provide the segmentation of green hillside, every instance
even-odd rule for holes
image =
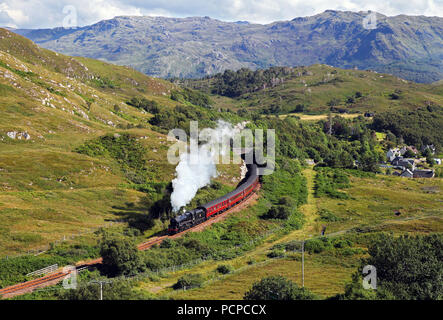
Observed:
[[[191,108],[192,104],[184,100],[176,101],[170,98],[172,92],[182,92],[180,88],[164,80],[154,79],[132,69],[85,58],[72,58],[39,47],[29,40],[0,28],[0,255],[22,253],[28,250],[41,248],[56,240],[84,231],[93,230],[109,221],[122,220],[127,203],[137,203],[148,195],[145,206],[138,211],[145,214],[151,204],[162,197],[163,190],[174,176],[174,167],[166,162],[166,152],[169,144],[164,134],[152,130],[149,120],[153,114],[125,103],[133,98],[155,101],[161,109],[171,109],[179,106]],[[118,147],[129,151],[141,148],[143,156],[140,160],[143,168],[141,180],[136,180],[128,169],[112,153],[90,156],[75,151],[87,141],[97,139],[105,135],[111,135]],[[241,173],[231,168],[218,181],[233,185],[232,179]],[[126,141],[121,138],[126,132],[131,138]],[[223,174],[224,170],[221,165],[219,169]],[[136,191],[143,189],[149,193]]]
[[[244,69],[235,72],[229,71],[210,77],[199,80],[176,81],[187,86],[213,94],[218,107],[223,108],[229,107],[235,110],[245,110],[257,112],[264,114],[280,114],[296,112],[306,114],[318,114],[330,112],[363,113],[367,111],[376,112],[405,109],[411,110],[431,104],[443,105],[443,86],[439,83],[425,85],[407,81],[394,76],[370,71],[348,70],[339,69],[325,65],[314,65],[306,67],[289,68],[285,67],[277,67],[264,70],[252,71]]]
[[[96,299],[98,286],[91,280],[106,279],[113,282],[104,286],[104,299],[241,299],[255,282],[268,275],[282,275],[300,285],[300,241],[305,241],[305,287],[319,298],[352,297],[349,286],[364,257],[380,258],[374,251],[374,243],[389,234],[388,244],[397,244],[400,235],[424,235],[412,242],[405,240],[399,252],[392,246],[393,269],[400,274],[405,269],[415,270],[412,276],[416,286],[440,285],[441,255],[442,210],[443,166],[435,163],[422,151],[417,157],[427,157],[418,167],[435,169],[435,178],[411,179],[395,176],[392,170],[379,167],[380,162],[386,160],[386,149],[398,145],[413,144],[419,149],[426,144],[434,144],[439,158],[443,146],[440,132],[443,127],[443,88],[441,84],[423,85],[369,71],[344,70],[322,65],[294,68],[274,68],[253,72],[244,69],[198,80],[168,81],[151,78],[132,69],[86,58],[69,57],[40,48],[30,41],[7,30],[0,28],[0,288],[28,280],[27,273],[56,263],[62,266],[103,256],[103,264],[79,275],[79,290],[66,290],[59,284],[14,299]],[[137,251],[137,244],[162,234],[173,214],[170,203],[171,183],[176,167],[168,163],[166,153],[170,144],[165,134],[172,128],[189,129],[189,121],[198,120],[200,127],[213,126],[218,118],[237,123],[244,120],[251,130],[276,129],[275,173],[261,177],[261,188],[247,201],[207,228],[169,238],[145,251]],[[240,165],[217,165],[219,176],[208,186],[201,188],[188,207],[195,207],[232,190],[240,180]],[[424,284],[419,280],[421,260],[427,258],[432,276]],[[424,290],[418,299],[433,299],[441,291]],[[398,298],[414,294],[406,284],[404,292],[392,291]],[[361,116],[365,111],[375,112],[374,118]],[[330,111],[345,115],[328,118]]]

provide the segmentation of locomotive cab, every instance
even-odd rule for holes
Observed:
[[[182,231],[190,228],[206,220],[206,212],[204,208],[199,208],[188,211],[170,220],[170,224],[168,228],[168,234],[170,235],[178,233]]]
[[[168,234],[171,235],[177,233],[179,229],[179,224],[175,218],[171,218],[170,221],[170,223],[168,229]]]

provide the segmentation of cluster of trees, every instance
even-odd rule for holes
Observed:
[[[227,70],[223,73],[218,74],[214,76],[214,80],[212,86],[212,93],[230,97],[238,97],[243,94],[260,90],[283,83],[285,78],[292,73],[292,69],[287,67],[272,67],[265,70],[259,70],[253,71],[246,68],[243,68],[236,71]]]
[[[291,228],[300,228],[303,223],[303,215],[296,209],[307,201],[307,190],[306,179],[301,173],[301,166],[298,160],[291,159],[284,157],[277,157],[276,162],[276,171],[270,175],[263,176],[264,201],[268,203],[269,208],[261,217],[265,219],[273,219],[286,220],[288,224]]]
[[[190,106],[178,105],[174,108],[166,108],[160,113],[155,114],[149,121],[150,124],[155,126],[166,131],[173,129],[178,128],[182,129],[189,133],[189,125],[190,121],[203,121],[210,124],[213,123],[206,112],[203,112],[200,110]]]
[[[340,117],[335,117],[332,122],[333,123],[332,134],[329,134],[329,121],[314,123],[304,123],[292,117],[288,117],[284,119],[270,118],[265,118],[255,121],[250,126],[251,128],[270,129],[277,128],[276,141],[276,151],[277,155],[298,159],[302,161],[307,158],[311,158],[320,165],[336,168],[354,168],[357,160],[359,168],[365,171],[378,172],[377,162],[384,158],[384,154],[377,150],[377,140],[374,132],[368,128],[363,118],[359,118],[352,120],[344,119]]]
[[[127,133],[111,135],[110,134],[88,141],[73,151],[93,157],[102,156],[108,156],[117,161],[128,179],[129,180],[135,183],[141,184],[146,183],[146,177],[147,173],[145,156],[146,152],[145,147],[136,140],[136,138]]]
[[[161,108],[157,102],[153,100],[149,100],[143,97],[133,97],[131,100],[127,101],[127,104],[135,107],[141,109],[145,110],[145,111],[150,113],[155,114],[159,113],[161,110]]]
[[[79,283],[77,289],[73,290],[62,290],[60,296],[62,300],[100,300],[100,293],[102,296],[103,300],[142,300],[146,299],[141,292],[136,292],[134,289],[134,281],[122,279],[123,280],[112,279],[112,282],[105,278],[99,278],[94,281],[83,283]],[[103,281],[101,289],[98,281]]]
[[[244,300],[310,300],[319,299],[316,295],[310,292],[307,288],[303,288],[299,287],[296,283],[282,276],[269,276],[271,277],[266,277],[254,283],[251,289],[246,292],[244,296]]]
[[[142,262],[141,256],[133,239],[126,237],[122,237],[105,233],[100,243],[100,254],[103,259],[103,268],[105,273],[110,276],[128,275],[132,275],[145,269]]]
[[[181,91],[175,90],[171,93],[171,99],[175,101],[178,101],[187,102],[194,105],[199,106],[206,108],[211,108],[212,101],[210,100],[209,96],[201,92],[189,89],[190,88],[185,88]]]
[[[438,150],[441,150],[442,146],[441,132],[443,131],[443,107],[432,105],[426,107],[420,108],[413,111],[406,110],[402,110],[394,112],[387,112],[379,113],[374,116],[372,127],[374,130],[388,133],[390,138],[394,143],[403,142],[409,145],[413,145],[420,150],[421,146],[434,144]],[[398,141],[394,138],[398,136]]]
[[[178,280],[173,286],[174,289],[185,289],[183,290],[199,287],[203,284],[204,280],[203,276],[200,274],[186,274],[181,277]]]
[[[288,219],[289,217],[294,211],[296,207],[296,204],[293,198],[286,196],[280,198],[278,204],[272,206],[267,213],[266,212],[265,218],[272,219]]]
[[[353,281],[346,286],[345,293],[337,298],[346,299],[388,299],[411,300],[441,300],[443,297],[443,234],[435,234],[423,236],[406,236],[395,237],[391,235],[383,234],[370,244],[368,249],[369,257],[362,261],[362,265],[359,270],[353,277]],[[365,290],[362,286],[361,272],[364,265],[372,265],[376,267],[377,285],[377,290]]]

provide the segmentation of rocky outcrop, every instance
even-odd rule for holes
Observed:
[[[31,138],[30,134],[29,133],[25,131],[25,132],[10,131],[5,134],[11,139],[26,140],[30,140]]]

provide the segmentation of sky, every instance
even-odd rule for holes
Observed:
[[[275,21],[290,20],[296,17],[314,15],[326,10],[375,11],[389,16],[401,14],[414,15],[437,16],[443,17],[443,0],[344,0],[340,1],[332,0],[166,0],[36,0],[0,0],[0,25],[15,28],[35,28],[72,27],[89,25],[105,19],[110,19],[116,16],[125,15],[136,15],[176,17],[207,16],[225,21],[246,21],[265,24]]]

